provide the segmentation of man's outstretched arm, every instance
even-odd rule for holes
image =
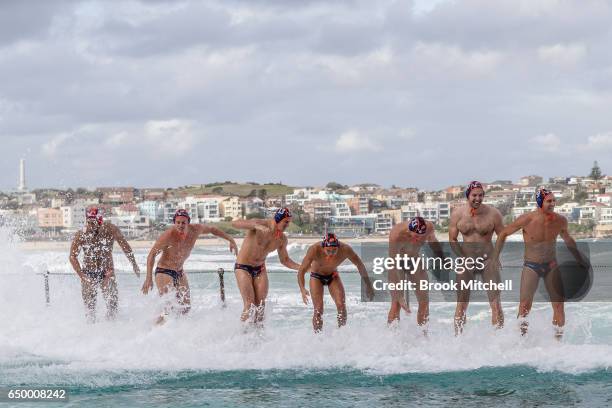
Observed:
[[[83,274],[78,258],[79,253],[81,249],[82,244],[81,243],[81,232],[77,232],[72,242],[70,250],[69,260],[73,268],[79,277],[79,278],[83,280],[87,280],[86,276]]]
[[[200,224],[195,226],[199,229],[198,230],[199,234],[211,234],[223,239],[224,239],[230,243],[230,248],[229,246],[230,251],[237,255],[238,251],[237,245],[234,239],[228,234],[220,229],[216,227],[202,224]]]
[[[113,225],[112,227],[113,235],[118,244],[119,245],[131,264],[132,264],[133,270],[137,277],[141,276],[140,275],[140,271],[138,266],[132,249],[128,242],[123,235],[118,227]]]
[[[142,287],[142,292],[146,295],[153,287],[153,278],[152,274],[155,263],[155,259],[159,253],[168,247],[168,242],[170,234],[170,231],[167,231],[162,234],[154,244],[149,253],[147,257],[147,271],[145,281]]]
[[[573,237],[571,237],[568,231],[568,224],[566,219],[563,220],[564,224],[560,234],[561,238],[563,239],[568,249],[572,254],[578,263],[584,266],[588,266],[588,262],[582,255],[578,249],[576,242]]]
[[[493,257],[494,260],[499,261],[499,257],[503,248],[505,241],[508,236],[513,234],[521,229],[526,226],[529,222],[529,214],[524,214],[519,217],[512,223],[503,228],[497,237]]]
[[[298,284],[302,297],[304,303],[308,305],[308,296],[310,295],[308,291],[305,287],[305,274],[310,267],[314,258],[314,254],[316,249],[315,245],[312,245],[308,250],[306,255],[303,260],[298,270],[297,276]]]
[[[289,268],[298,271],[301,265],[293,261],[289,256],[287,249],[287,245],[288,241],[284,235],[283,237],[283,241],[277,251],[281,264]]]
[[[365,266],[361,259],[355,252],[351,247],[347,247],[348,253],[347,258],[357,267],[358,271],[361,276],[362,280],[366,285],[366,291],[368,299],[371,300],[374,298],[374,290]]]
[[[257,229],[263,229],[261,228],[269,229],[268,224],[268,220],[264,219],[253,219],[249,220],[237,220],[233,221],[231,225],[235,228],[242,229],[250,230]]]

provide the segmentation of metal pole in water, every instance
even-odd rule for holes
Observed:
[[[217,272],[219,277],[220,285],[220,296],[223,306],[224,308],[225,306],[225,300],[224,281],[224,269],[222,268],[218,268]]]
[[[44,274],[44,281],[45,291],[46,305],[49,306],[50,302],[50,298],[49,279],[49,271],[47,270]]]

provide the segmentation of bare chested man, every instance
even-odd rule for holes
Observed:
[[[499,283],[501,281],[499,264],[490,261],[494,251],[494,247],[492,243],[492,236],[494,232],[499,235],[503,228],[503,219],[501,213],[495,208],[482,203],[484,196],[484,189],[481,183],[473,180],[468,186],[465,193],[467,200],[467,204],[452,211],[449,226],[449,240],[454,251],[459,257],[475,259],[481,257],[485,259],[485,267],[481,270],[473,269],[457,275],[458,281],[470,281],[474,279],[476,273],[481,273],[483,281]],[[456,335],[462,333],[466,320],[466,310],[469,303],[470,289],[458,289],[457,294],[457,303],[454,321]],[[503,327],[504,318],[500,300],[500,294],[498,290],[490,290],[487,292],[492,314],[492,324],[497,328]],[[461,232],[463,244],[458,244],[458,236]]]
[[[147,275],[141,291],[146,295],[153,287],[153,279],[152,275],[155,259],[161,251],[162,255],[155,270],[155,280],[160,296],[167,295],[171,290],[175,291],[177,301],[181,307],[181,313],[186,314],[190,309],[190,291],[187,276],[183,269],[184,263],[190,255],[193,248],[199,236],[203,234],[211,234],[229,241],[230,252],[237,253],[237,246],[233,238],[218,228],[202,224],[190,224],[190,215],[185,209],[178,209],[173,218],[174,226],[162,233],[149,252],[147,259]],[[165,316],[169,314],[171,307],[166,307],[163,313],[158,318],[155,324],[162,324],[165,320]]]
[[[81,280],[83,301],[85,306],[88,321],[95,322],[95,316],[97,297],[97,289],[100,287],[106,303],[107,311],[106,315],[108,319],[115,319],[118,306],[118,295],[112,253],[115,239],[132,265],[135,274],[139,278],[140,272],[131,248],[118,227],[108,222],[104,222],[102,215],[98,208],[93,207],[87,209],[85,230],[76,233],[71,246],[69,259],[73,268]],[[79,264],[78,255],[83,248],[83,267]]]
[[[556,259],[556,241],[559,234],[564,241],[568,249],[573,255],[579,264],[586,266],[587,262],[578,251],[575,240],[568,233],[567,220],[554,212],[555,204],[555,198],[553,193],[543,188],[537,191],[536,195],[537,209],[519,217],[499,234],[496,244],[494,257],[498,258],[504,244],[506,237],[522,229],[525,248],[524,257],[524,265],[521,276],[520,295],[520,303],[517,317],[521,320],[521,334],[526,335],[528,327],[527,317],[532,307],[533,299],[539,283],[539,279],[543,278],[545,286],[549,295],[553,311],[552,323],[555,330],[555,338],[560,339],[563,334],[563,327],[565,322],[563,286]]]
[[[243,301],[243,311],[241,315],[241,321],[246,322],[252,317],[255,325],[259,326],[263,323],[266,299],[268,291],[268,277],[265,265],[265,259],[270,252],[277,251],[281,264],[293,270],[298,270],[300,265],[290,259],[287,250],[287,238],[284,233],[291,220],[291,211],[287,208],[281,208],[275,214],[273,219],[236,220],[231,224],[236,228],[248,230],[246,234],[235,264],[235,274],[237,282]]]
[[[435,235],[435,230],[433,224],[421,217],[414,217],[409,220],[395,225],[391,230],[389,236],[389,257],[394,259],[397,255],[418,258],[422,245],[426,242],[429,244],[435,255],[444,259],[444,255]],[[416,271],[400,271],[395,268],[389,270],[389,282],[396,283],[400,281],[400,276],[408,272],[410,282],[415,282],[416,288],[416,295],[418,304],[417,319],[417,323],[423,327],[425,335],[427,332],[426,323],[428,323],[429,313],[429,302],[428,291],[420,289],[419,281],[428,281],[427,271],[421,267]],[[399,321],[401,309],[404,309],[407,313],[411,313],[403,291],[396,290],[391,292],[392,299],[390,310],[388,314],[388,324],[392,324],[395,321]]]
[[[308,305],[308,296],[312,296],[314,311],[312,322],[314,331],[320,333],[323,323],[323,302],[324,286],[328,286],[329,292],[336,305],[338,328],[346,324],[347,316],[344,287],[337,269],[340,264],[348,259],[356,266],[361,277],[366,286],[367,295],[370,300],[374,297],[374,291],[365,267],[360,258],[349,245],[340,242],[333,233],[327,233],[323,241],[310,246],[298,272],[298,283],[304,303]],[[305,288],[305,273],[312,267],[310,275],[310,293]]]

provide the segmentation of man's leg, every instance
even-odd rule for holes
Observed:
[[[190,296],[190,289],[187,277],[185,273],[183,272],[178,282],[177,295],[177,300],[181,308],[181,313],[186,314],[190,311],[191,307]]]
[[[118,292],[115,275],[113,274],[105,277],[101,285],[102,293],[106,303],[107,311],[106,315],[107,319],[112,320],[116,318],[118,306]]]
[[[265,302],[267,297],[269,284],[267,272],[264,268],[261,272],[257,277],[253,279],[253,283],[255,299],[256,310],[255,311],[255,323],[258,325],[263,325],[263,321],[265,316]]]
[[[388,315],[388,325],[390,325],[395,321],[399,322],[400,318],[400,314],[401,308],[400,303],[392,300],[391,303],[390,309]]]
[[[466,311],[469,304],[470,293],[470,289],[461,289],[461,282],[463,281],[468,282],[474,278],[473,272],[465,270],[462,274],[457,274],[459,287],[457,291],[457,302],[455,314],[454,319],[454,323],[455,335],[457,336],[463,332],[463,329],[466,322]]]
[[[345,325],[347,320],[347,314],[345,296],[345,291],[341,280],[339,276],[335,277],[329,285],[329,291],[331,296],[334,301],[337,308],[337,317],[338,327],[341,327]]]
[[[323,299],[324,291],[324,286],[320,280],[315,278],[310,278],[309,285],[311,298],[313,306],[313,314],[312,323],[314,332],[317,333],[322,330],[323,322],[322,315],[323,317],[324,303]]]
[[[174,289],[173,277],[163,273],[155,273],[155,279],[156,284],[160,296],[163,297],[167,296],[170,291]],[[165,317],[169,314],[172,309],[172,302],[166,298],[166,303],[164,307],[163,311],[156,321],[157,325],[164,323]]]
[[[88,322],[92,323],[96,322],[95,321],[97,294],[97,284],[99,283],[94,280],[87,282],[81,280],[82,290],[82,297],[86,311],[86,318]]]
[[[391,301],[390,309],[388,315],[388,325],[391,325],[395,321],[399,322],[402,309],[400,303],[392,300]],[[408,313],[410,313],[408,294],[408,291],[404,291],[403,296],[405,296],[406,303],[408,306]],[[406,273],[402,271],[400,274],[403,278],[401,279],[407,279]]]
[[[501,292],[498,290],[489,290],[487,293],[492,315],[492,324],[494,327],[499,329],[503,327],[504,323],[504,316],[501,304]],[[500,265],[488,261],[483,272],[483,281],[487,283],[491,282],[498,284],[501,282],[500,269]]]
[[[427,334],[427,330],[426,326],[428,322],[429,318],[429,307],[428,290],[424,290],[420,289],[420,281],[428,281],[427,271],[421,269],[412,275],[410,279],[416,286],[416,296],[418,304],[417,320],[417,324],[424,327],[424,334]]]
[[[521,274],[520,297],[520,301],[517,318],[522,319],[520,323],[521,335],[525,335],[527,333],[528,327],[527,317],[531,309],[533,301],[534,295],[537,289],[539,281],[539,276],[535,271],[528,267],[524,267]]]
[[[235,269],[235,274],[238,287],[243,300],[243,311],[241,315],[240,320],[244,322],[248,320],[251,314],[254,313],[255,307],[255,294],[253,278],[251,276],[247,271],[240,269]]]
[[[563,327],[565,323],[564,301],[565,301],[563,284],[560,272],[558,268],[555,268],[546,275],[544,279],[545,286],[549,295],[553,312],[553,316],[552,323],[555,330],[555,336],[557,339],[561,339],[563,334]]]

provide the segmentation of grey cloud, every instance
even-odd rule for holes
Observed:
[[[607,111],[611,101],[612,63],[609,52],[612,29],[602,22],[609,17],[609,6],[600,2],[559,2],[560,8],[521,11],[510,1],[491,2],[472,0],[442,2],[430,11],[415,18],[409,1],[290,2],[236,1],[180,2],[147,1],[114,8],[104,3],[79,3],[38,10],[32,18],[47,22],[43,31],[9,29],[0,54],[0,132],[8,158],[0,166],[0,188],[14,187],[18,156],[25,155],[34,185],[178,185],[225,179],[286,182],[309,185],[335,180],[345,183],[369,181],[387,184],[439,187],[472,179],[508,179],[531,173],[546,175],[585,173],[596,158],[604,170],[612,161],[591,150],[577,150],[568,164],[566,149],[587,143],[587,137],[612,131]],[[194,124],[147,140],[144,128],[154,120]],[[342,134],[355,131],[377,149],[338,149],[336,144]],[[558,152],[537,150],[532,143],[535,136],[555,133],[562,142]],[[74,135],[46,152],[42,146],[65,134]],[[411,138],[397,137],[405,128],[414,132]],[[319,170],[332,166],[333,174]],[[542,155],[550,159],[543,168]]]

